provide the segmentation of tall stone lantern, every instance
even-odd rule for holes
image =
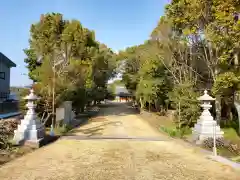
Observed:
[[[216,122],[210,112],[210,108],[212,107],[211,102],[215,100],[216,99],[208,95],[207,90],[205,90],[204,93],[204,95],[198,98],[198,100],[203,102],[204,103],[200,106],[203,108],[203,111],[197,122],[194,127],[193,130],[192,135],[193,133],[193,139],[197,144],[201,144],[206,138],[219,138],[223,137],[224,132],[220,130],[220,126],[218,126]]]
[[[17,144],[25,144],[39,147],[40,143],[43,139],[45,134],[45,129],[43,125],[38,118],[36,113],[35,111],[36,105],[35,101],[39,99],[34,93],[34,90],[32,89],[31,88],[30,92],[31,93],[24,98],[25,99],[29,102],[26,105],[28,109],[27,113],[21,121],[20,126],[19,124],[17,130],[14,131],[14,136],[13,141]]]

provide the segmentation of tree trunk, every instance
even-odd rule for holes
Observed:
[[[159,112],[159,104],[157,100],[155,102],[155,107],[158,112]]]
[[[234,105],[237,111],[238,117],[238,135],[240,135],[240,103],[239,94],[238,93],[234,93]]]
[[[239,64],[238,53],[235,53],[234,56],[234,64],[237,68]]]
[[[144,107],[142,97],[140,97],[140,106],[141,104],[140,108],[143,109]]]
[[[221,126],[220,125],[222,116],[222,100],[220,95],[216,95],[215,103],[216,119],[217,125]],[[214,84],[216,79],[215,77],[219,74],[219,70],[220,69],[216,68],[214,70],[214,75],[213,80],[214,80],[213,84]]]
[[[221,96],[220,95],[216,95],[215,105],[216,113],[216,121],[218,125],[220,125],[221,117]]]

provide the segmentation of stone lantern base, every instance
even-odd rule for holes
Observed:
[[[202,120],[198,120],[197,124],[195,124],[195,125],[192,132],[192,140],[196,142],[198,144],[202,144],[203,141],[208,138],[213,138],[214,136],[214,125],[215,127],[215,137],[218,138],[222,138],[224,133],[225,132],[221,131],[220,126],[216,125],[216,122],[213,120],[208,120],[206,121]]]
[[[14,136],[13,140],[16,144],[20,145],[24,144],[35,147],[39,147],[41,143],[41,142],[44,138],[45,134],[45,129],[43,125],[38,121],[34,120],[28,120],[25,119],[21,120],[20,126],[19,124],[17,130],[14,131]]]

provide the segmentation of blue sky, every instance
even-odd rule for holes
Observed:
[[[11,69],[11,85],[16,85],[20,86],[25,85],[29,85],[31,82],[26,75],[22,75],[27,73],[26,64],[24,64],[24,56],[23,49],[28,47],[29,31],[31,25],[39,20],[41,14],[49,12],[58,12],[63,14],[65,19],[77,19],[86,27],[95,31],[96,37],[97,40],[107,45],[115,51],[123,49],[129,46],[136,45],[144,42],[149,36],[151,32],[156,25],[160,17],[164,12],[164,7],[169,0],[43,0],[39,1],[35,0],[2,0],[0,8],[0,20],[1,24],[0,33],[0,51],[17,64],[17,67]]]

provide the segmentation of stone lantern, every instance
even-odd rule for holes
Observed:
[[[39,99],[34,93],[34,90],[32,89],[31,88],[30,92],[31,93],[24,98],[25,99],[29,102],[26,105],[28,109],[27,113],[21,121],[20,126],[19,124],[17,130],[14,131],[14,136],[13,141],[17,144],[24,144],[31,145],[39,147],[40,143],[43,139],[45,135],[45,129],[44,127],[38,118],[36,113],[35,110],[36,106],[35,102]]]
[[[220,125],[219,127],[209,111],[210,108],[212,107],[211,102],[215,100],[216,99],[208,95],[207,90],[205,90],[204,93],[204,95],[198,98],[198,100],[203,102],[204,103],[200,106],[203,108],[203,111],[197,122],[194,127],[193,130],[192,135],[193,133],[193,140],[196,141],[197,144],[201,144],[203,140],[204,140],[207,138],[219,138],[223,137],[223,133],[220,129]]]

